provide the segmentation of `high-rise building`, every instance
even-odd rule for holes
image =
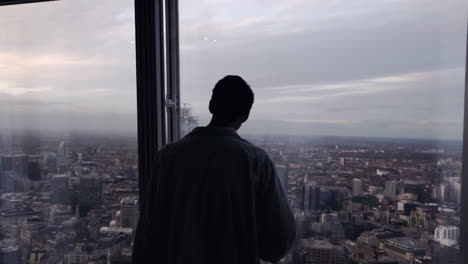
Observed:
[[[460,229],[458,227],[454,226],[440,226],[435,229],[434,236],[434,240],[445,246],[454,246],[458,244],[459,237],[460,233]]]
[[[341,157],[340,160],[340,165],[342,166],[346,166],[346,159],[343,157]]]
[[[67,175],[56,175],[52,177],[50,187],[50,194],[52,203],[63,204],[70,204],[72,196],[70,188],[70,177]]]
[[[301,208],[304,210],[310,210],[314,211],[320,209],[320,187],[318,186],[314,183],[304,183],[302,186]]]
[[[352,195],[355,196],[360,196],[362,193],[362,180],[355,178],[354,178],[352,182]]]
[[[398,186],[398,182],[396,181],[386,181],[385,184],[385,195],[392,198],[396,196],[397,194]]]
[[[58,148],[57,149],[57,156],[60,157],[65,157],[66,153],[65,142],[63,141],[62,140],[59,144]]]
[[[25,154],[17,154],[13,155],[4,155],[0,157],[1,163],[2,171],[14,171],[20,177],[27,178],[28,174],[28,166],[29,156]]]
[[[80,206],[80,215],[85,216],[89,210],[90,210],[101,203],[102,195],[102,189],[100,177],[94,174],[84,175],[80,176],[79,183],[78,205]]]
[[[127,227],[131,228],[136,229],[138,221],[139,215],[139,209],[138,198],[134,197],[126,197],[121,200],[120,204],[121,204],[120,214],[119,225],[121,227]]]
[[[461,202],[461,183],[458,179],[457,181],[455,181],[451,184],[452,186],[452,190],[453,200],[457,202],[457,204],[460,204]]]
[[[28,164],[28,179],[32,180],[33,181],[40,181],[41,179],[41,171],[40,166],[38,161],[30,161]]]
[[[298,264],[320,264],[324,263],[329,264],[343,264],[347,263],[346,260],[343,246],[339,245],[335,245],[324,239],[307,238],[299,240],[293,254],[293,263]]]

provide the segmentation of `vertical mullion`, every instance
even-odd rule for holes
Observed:
[[[145,187],[152,172],[152,165],[154,161],[158,150],[166,143],[165,136],[164,85],[164,71],[163,50],[164,46],[163,18],[163,0],[147,1],[135,0],[135,34],[136,56],[137,98],[138,134],[139,185],[140,201],[143,201],[143,196]]]
[[[461,193],[461,207],[460,230],[460,263],[468,263],[468,221],[468,104],[467,106],[468,98],[468,67],[467,69],[468,61],[468,23],[467,25],[467,33],[465,70],[465,83],[464,106],[463,138],[462,166]]]
[[[166,10],[166,35],[167,69],[168,73],[167,78],[167,98],[169,103],[168,106],[168,134],[169,142],[172,142],[176,140],[180,137],[180,92],[179,59],[179,49],[178,4],[178,0],[166,0],[165,4]]]

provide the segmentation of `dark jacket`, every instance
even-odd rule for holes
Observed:
[[[260,259],[272,262],[276,262],[286,254],[295,237],[295,223],[284,192],[277,176],[273,162],[263,150],[244,140],[232,128],[218,127],[198,127],[185,137],[177,142],[166,146],[159,152],[153,174],[145,184],[144,197],[133,250],[133,263],[189,264],[258,264]]]

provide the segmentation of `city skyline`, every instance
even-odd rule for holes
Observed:
[[[240,134],[281,134],[425,138],[461,140],[462,135],[466,37],[466,2],[459,0],[441,2],[385,0],[378,3],[369,0],[351,1],[217,1],[185,1],[180,1],[181,92],[182,102],[192,104],[194,114],[199,117],[200,125],[207,124],[209,117],[207,106],[212,88],[217,80],[226,74],[240,74],[252,87],[257,97],[249,120],[241,130]],[[65,1],[0,7],[5,35],[0,36],[0,118],[4,132],[25,129],[72,131],[136,131],[136,103],[134,25],[132,1],[102,1],[98,7],[91,1]]]

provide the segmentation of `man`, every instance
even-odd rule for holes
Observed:
[[[295,237],[295,223],[284,192],[277,176],[273,162],[264,151],[243,139],[236,132],[248,118],[254,99],[254,95],[248,84],[240,76],[226,76],[215,85],[209,107],[213,116],[211,121],[207,127],[198,127],[182,139],[161,149],[154,165],[154,171],[149,180],[145,191],[139,223],[134,244],[133,263],[190,264],[255,264],[262,260],[273,262],[280,260],[287,252]]]

